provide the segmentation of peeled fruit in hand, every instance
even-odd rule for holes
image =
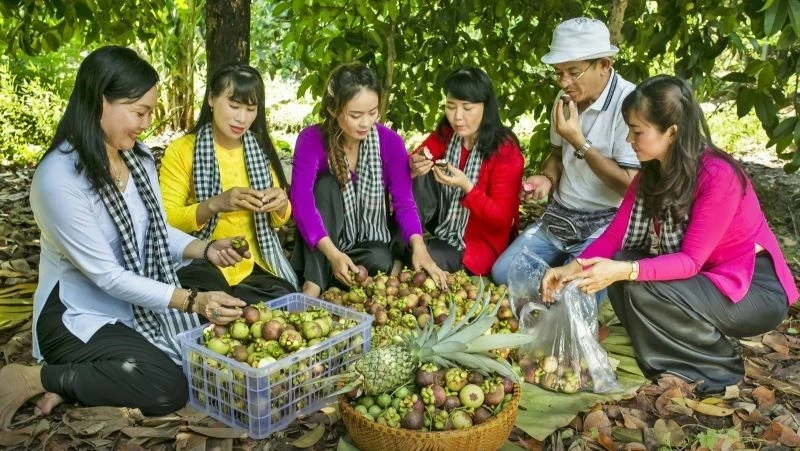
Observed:
[[[246,239],[242,237],[238,237],[231,240],[231,246],[238,254],[242,255],[249,250],[249,245]]]
[[[438,168],[443,169],[447,168],[448,162],[446,159],[438,159],[440,160],[436,160],[434,163]]]
[[[422,153],[428,160],[433,160],[433,156],[429,149],[427,148],[423,148]]]
[[[522,188],[525,193],[530,193],[534,191],[535,187],[535,185],[534,184],[527,181],[524,181],[522,184]]]
[[[571,96],[565,94],[561,96],[561,100],[563,104],[564,108],[563,115],[564,113],[564,118],[568,120],[570,116],[570,113],[568,108],[567,107],[571,101]]]

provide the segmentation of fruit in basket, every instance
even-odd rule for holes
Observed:
[[[416,430],[421,430],[424,426],[424,414],[417,410],[412,409],[407,412],[402,418],[400,426],[405,429]]]
[[[446,399],[442,407],[445,411],[449,412],[462,407],[461,402],[458,396],[454,395],[446,396]]]
[[[475,409],[481,406],[484,402],[484,392],[478,385],[472,384],[466,384],[459,392],[459,398],[461,405],[467,408]]]
[[[495,381],[491,380],[486,380],[481,388],[484,393],[484,401],[486,405],[491,406],[495,406],[499,405],[503,401],[505,394],[502,382]]]
[[[317,322],[313,320],[303,322],[301,326],[301,334],[306,340],[310,340],[319,338],[323,336],[323,331],[322,326]]]
[[[473,414],[472,419],[474,425],[481,424],[489,420],[493,417],[492,411],[482,405],[481,407],[477,408]]]
[[[443,406],[447,398],[445,390],[440,385],[432,384],[425,387],[421,389],[421,398],[424,404],[431,406],[439,407]]]
[[[247,348],[242,345],[235,345],[232,350],[234,359],[241,362],[246,362],[248,358]]]
[[[446,371],[445,376],[445,382],[448,389],[454,392],[458,392],[466,385],[468,376],[468,372],[460,368],[451,368]]]
[[[208,340],[206,345],[208,349],[212,350],[212,351],[223,355],[227,354],[231,347],[219,337],[215,337]],[[207,366],[209,363],[209,361],[206,361]]]
[[[262,330],[262,338],[265,340],[277,340],[280,336],[286,325],[276,319],[272,319],[264,323]]]
[[[261,315],[258,309],[250,305],[244,307],[241,318],[249,325],[251,325],[256,322],[260,320]]]
[[[459,409],[451,411],[449,419],[454,429],[465,429],[473,426],[473,422],[472,417],[468,411],[464,410]]]
[[[241,319],[236,319],[229,327],[229,331],[230,335],[233,339],[240,340],[248,340],[250,336],[250,329],[246,322]]]
[[[295,351],[299,349],[305,345],[305,341],[301,333],[295,330],[289,329],[285,329],[281,334],[278,340],[279,345],[290,352]]]
[[[499,305],[490,306],[490,297],[487,292],[469,311],[464,313],[461,321],[456,321],[457,309],[451,304],[448,317],[436,332],[430,322],[419,332],[405,335],[400,343],[374,349],[364,354],[355,362],[354,371],[340,374],[336,378],[346,382],[345,392],[362,385],[366,394],[376,395],[385,392],[391,391],[413,379],[422,364],[434,361],[454,367],[461,366],[480,371],[492,371],[516,380],[517,376],[507,362],[487,356],[486,352],[500,348],[514,348],[531,341],[532,337],[522,334],[504,335],[483,335],[494,323]],[[445,377],[450,390],[460,389],[466,382],[468,372],[462,370]]]

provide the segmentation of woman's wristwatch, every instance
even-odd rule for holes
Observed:
[[[628,280],[630,281],[634,281],[638,279],[639,271],[639,262],[637,261],[630,261],[631,265],[631,271],[628,276]]]

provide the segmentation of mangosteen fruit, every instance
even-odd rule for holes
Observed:
[[[459,399],[461,402],[462,406],[469,408],[479,408],[484,402],[484,394],[479,385],[471,384],[466,384],[459,392]]]

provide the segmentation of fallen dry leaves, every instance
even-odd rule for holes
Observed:
[[[513,430],[509,441],[528,450],[652,450],[668,444],[674,448],[704,451],[762,447],[766,444],[791,448],[800,447],[800,316],[800,305],[790,309],[790,318],[774,330],[764,335],[740,340],[745,361],[746,379],[737,386],[728,387],[723,397],[699,398],[693,394],[694,385],[668,375],[641,388],[634,398],[616,403],[595,406],[591,411],[579,415],[566,427],[555,432],[543,442],[534,440],[518,429]],[[261,442],[246,438],[243,431],[231,429],[189,407],[162,417],[145,417],[134,409],[61,405],[45,419],[32,416],[33,407],[29,404],[21,408],[14,420],[14,430],[0,432],[0,447],[11,449],[35,448],[52,450],[83,449],[151,450],[204,450],[335,449],[344,430],[335,409],[320,411]],[[0,299],[30,298],[37,276],[39,244],[38,233],[26,200],[32,170],[0,168]],[[5,361],[30,362],[30,321],[0,331],[0,349]],[[522,205],[523,223],[531,223],[541,212],[542,206]],[[800,286],[800,263],[792,262],[792,267]]]

